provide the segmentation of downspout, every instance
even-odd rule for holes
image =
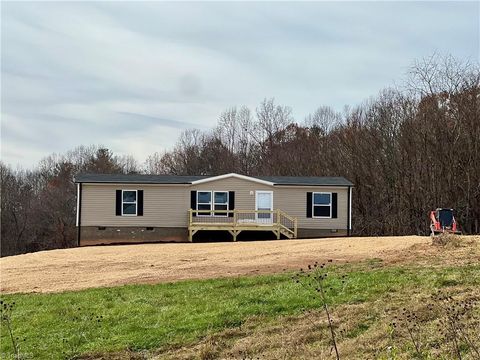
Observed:
[[[347,236],[349,236],[351,235],[352,223],[352,187],[349,186],[348,189],[348,203],[347,226]]]
[[[81,211],[82,191],[82,183],[77,183],[77,214],[76,218],[77,234],[77,246],[80,246],[81,226]]]

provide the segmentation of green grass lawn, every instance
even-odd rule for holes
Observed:
[[[191,281],[153,285],[135,285],[52,294],[27,294],[1,295],[4,301],[15,303],[12,319],[15,336],[19,337],[21,352],[34,359],[58,359],[78,354],[126,350],[162,349],[191,344],[208,335],[230,328],[238,327],[247,319],[257,315],[270,319],[302,313],[306,309],[318,308],[318,304],[309,293],[292,280],[292,272],[274,275]],[[355,304],[376,300],[387,294],[398,293],[414,287],[430,293],[442,287],[456,285],[478,288],[480,284],[480,265],[476,264],[456,267],[433,268],[409,266],[385,267],[374,261],[359,264],[335,266],[330,269],[327,283],[331,290],[332,305]],[[12,355],[12,348],[4,325],[1,334],[1,353],[5,359]],[[342,274],[348,274],[346,285],[341,283]]]

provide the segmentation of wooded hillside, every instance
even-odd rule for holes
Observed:
[[[386,89],[358,106],[345,108],[343,112],[337,112],[327,106],[321,107],[301,121],[293,119],[291,107],[276,104],[274,99],[264,99],[256,109],[240,106],[227,109],[221,114],[216,128],[208,132],[192,129],[185,131],[172,151],[152,154],[142,166],[131,156],[119,156],[100,146],[79,147],[63,155],[52,155],[45,159],[34,170],[15,170],[1,164],[1,256],[75,245],[75,187],[72,180],[75,173],[136,173],[191,175],[212,175],[234,172],[250,175],[344,176],[355,184],[353,196],[353,230],[355,235],[387,235],[426,234],[429,226],[428,211],[440,207],[453,207],[464,233],[480,233],[480,72],[478,66],[459,62],[452,58],[435,55],[412,65],[402,86]]]

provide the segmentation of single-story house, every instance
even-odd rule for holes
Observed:
[[[269,233],[277,238],[295,238],[349,236],[351,232],[352,183],[341,177],[295,177],[273,176],[248,176],[231,173],[218,176],[189,176],[102,174],[84,174],[74,177],[77,188],[77,233],[79,246],[99,244],[172,241],[179,242],[195,241],[203,234],[228,235],[234,242],[240,234],[244,237],[254,230],[256,236]]]

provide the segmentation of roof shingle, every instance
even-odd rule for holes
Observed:
[[[156,175],[134,174],[80,174],[74,177],[75,182],[80,183],[127,183],[150,184],[190,184],[194,181],[209,177],[207,176],[187,176],[165,175]]]
[[[165,175],[126,174],[79,174],[74,179],[76,183],[108,183],[153,184],[190,184],[197,180],[206,179],[214,176],[187,176]],[[351,182],[342,177],[308,177],[286,176],[252,176],[250,177],[274,183],[272,184],[277,185],[317,186],[354,186]]]

